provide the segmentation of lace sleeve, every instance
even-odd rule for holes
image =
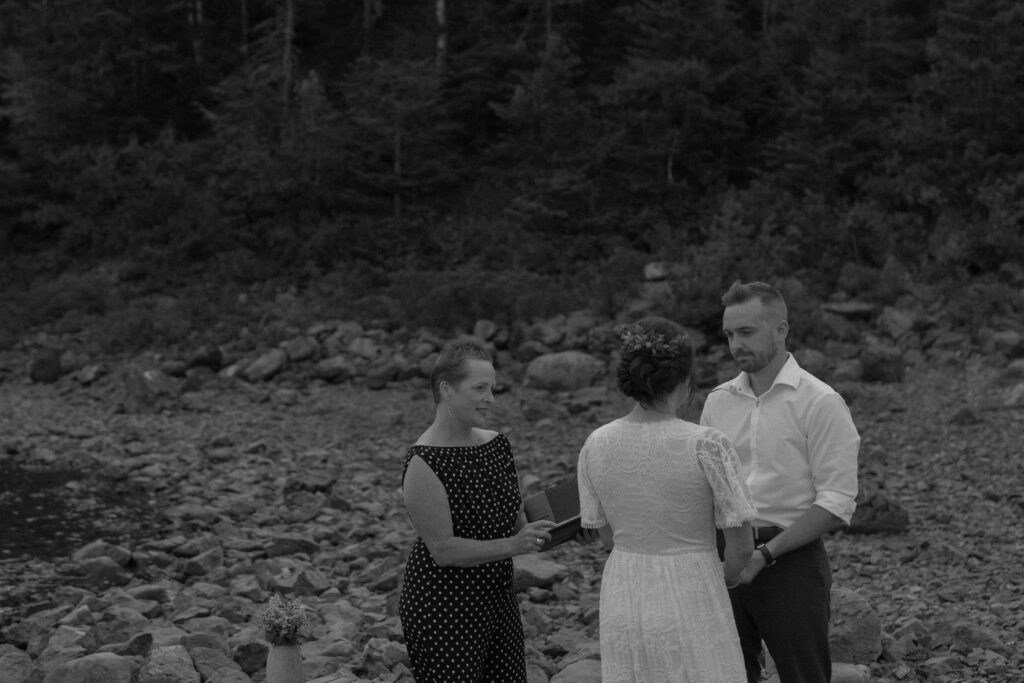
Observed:
[[[588,472],[588,454],[592,444],[592,439],[588,438],[581,450],[578,460],[577,469],[577,475],[580,503],[581,526],[585,528],[597,529],[607,525],[607,521],[603,510]]]
[[[708,429],[705,435],[697,441],[696,451],[698,462],[712,490],[714,499],[714,515],[717,528],[726,528],[739,526],[754,519],[757,514],[751,499],[747,486],[740,473],[740,465],[738,456],[727,438],[717,430]]]

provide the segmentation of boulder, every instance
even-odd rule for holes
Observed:
[[[601,683],[601,662],[596,660],[589,659],[585,660],[581,660],[567,666],[550,679],[550,683]]]
[[[900,309],[890,306],[886,306],[883,310],[878,319],[877,324],[892,340],[897,341],[913,330],[916,324],[917,317],[913,312]]]
[[[52,348],[44,348],[35,352],[29,363],[28,374],[31,381],[38,383],[52,383],[57,382],[63,373],[60,350]]]
[[[531,587],[546,587],[568,576],[568,567],[560,563],[548,559],[540,555],[521,555],[513,558],[513,568],[514,572],[513,585],[515,591],[519,592]]]
[[[0,650],[0,681],[7,683],[26,683],[30,680],[34,667],[34,662],[28,653],[12,646],[5,646],[5,650]]]
[[[168,401],[174,401],[181,392],[175,380],[156,368],[148,368],[136,363],[129,363],[123,370],[121,375],[124,392],[122,403],[127,412],[146,412],[155,410]]]
[[[336,355],[318,362],[315,367],[314,371],[314,375],[319,378],[332,383],[344,381],[350,379],[358,374],[358,368],[346,355]]]
[[[527,368],[526,386],[553,391],[572,391],[593,385],[606,371],[605,363],[596,357],[581,351],[572,350],[541,355],[530,362]]]
[[[849,533],[871,534],[876,533],[905,533],[909,528],[910,523],[908,511],[896,501],[890,499],[880,482],[861,477],[857,499],[857,506],[848,529]]]
[[[293,362],[300,362],[313,359],[319,354],[319,345],[315,339],[309,337],[303,336],[281,342],[280,347],[286,354],[289,360]]]
[[[264,381],[270,379],[282,371],[288,363],[288,354],[282,349],[276,348],[267,352],[246,366],[240,373],[243,378],[251,382]]]
[[[984,341],[983,350],[987,353],[1000,353],[1009,358],[1019,358],[1024,356],[1024,334],[1015,330],[1002,330],[991,332]]]
[[[817,377],[822,377],[827,375],[831,364],[829,357],[824,353],[815,349],[807,348],[803,348],[792,352],[799,366]]]
[[[44,683],[132,683],[133,659],[110,653],[95,653],[63,663],[51,669],[44,679]],[[140,679],[139,683],[147,683]]]
[[[81,562],[88,559],[102,557],[110,558],[115,564],[121,567],[127,566],[131,559],[131,552],[121,546],[111,544],[103,540],[97,540],[82,547],[73,553],[72,559],[77,562]]]
[[[838,587],[833,587],[831,593],[830,644],[833,661],[868,665],[876,661],[882,650],[881,636],[882,632],[880,619],[877,613],[866,600],[856,590]]]
[[[199,672],[195,669],[191,657],[185,647],[176,645],[154,648],[142,666],[138,676],[138,683],[200,683],[201,679]]]
[[[863,371],[862,380],[868,382],[878,382],[889,383],[900,382],[904,379],[905,368],[902,350],[894,345],[880,342],[873,342],[862,352],[860,359]]]

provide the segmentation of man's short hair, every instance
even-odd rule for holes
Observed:
[[[785,320],[788,314],[786,302],[780,291],[769,284],[758,281],[745,283],[736,279],[721,298],[722,305],[726,307],[742,304],[756,298],[767,308],[772,308],[781,312],[781,318]]]

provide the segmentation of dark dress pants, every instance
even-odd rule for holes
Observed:
[[[828,636],[830,608],[831,569],[824,543],[821,539],[781,556],[773,566],[764,568],[752,582],[729,591],[746,667],[748,683],[756,683],[762,668],[760,658],[762,639],[776,664],[782,683],[829,683],[831,676],[831,660]]]

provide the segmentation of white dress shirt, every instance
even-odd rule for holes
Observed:
[[[854,512],[857,489],[857,462],[860,439],[845,401],[835,390],[800,367],[791,354],[771,385],[759,398],[751,390],[748,373],[743,372],[732,380],[716,387],[707,398],[701,417],[701,423],[718,429],[728,437],[739,455],[750,493],[758,512],[754,526],[769,525],[788,527],[812,505],[818,505],[848,524]]]

